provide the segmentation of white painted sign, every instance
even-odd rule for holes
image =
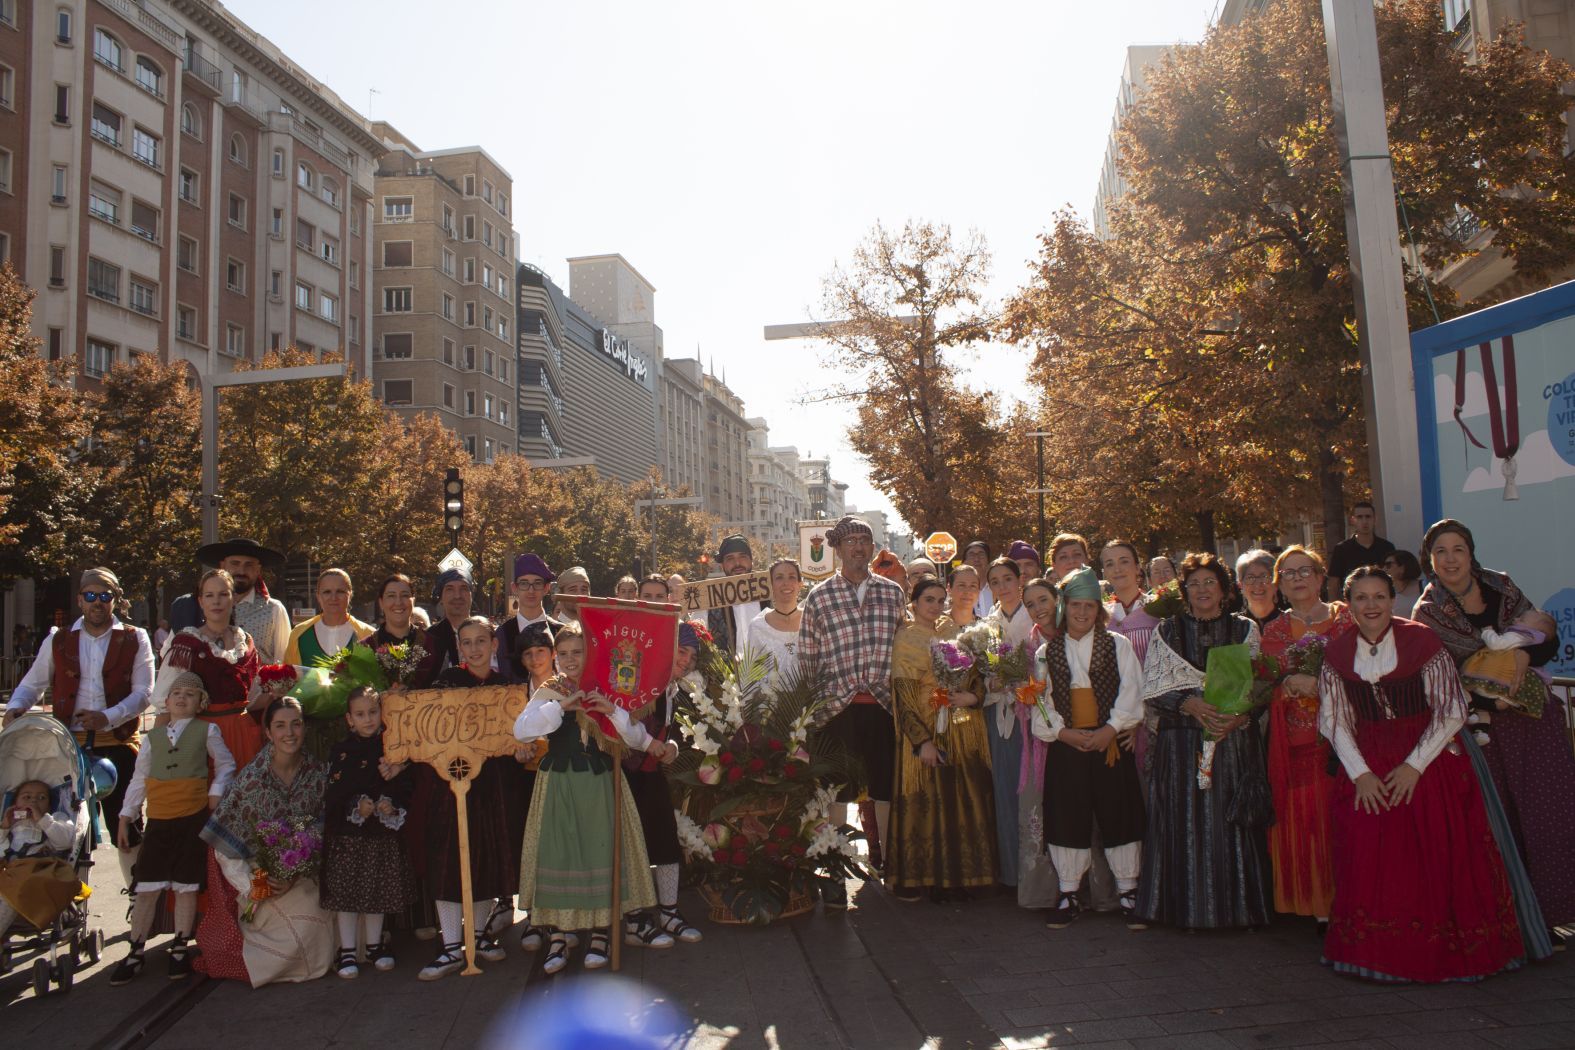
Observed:
[[[455,547],[437,564],[440,572],[455,570],[469,576],[474,564]]]

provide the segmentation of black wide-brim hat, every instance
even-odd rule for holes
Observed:
[[[197,550],[196,557],[199,562],[206,565],[218,566],[225,557],[240,556],[256,558],[265,568],[278,569],[285,561],[284,554],[264,547],[252,538],[240,537],[205,545]]]

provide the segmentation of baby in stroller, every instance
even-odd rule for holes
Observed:
[[[0,931],[10,928],[20,913],[38,927],[47,927],[58,913],[76,896],[77,886],[74,870],[68,879],[60,878],[49,860],[63,860],[70,855],[77,833],[75,817],[64,807],[51,812],[51,791],[46,782],[28,779],[6,794],[0,820]]]

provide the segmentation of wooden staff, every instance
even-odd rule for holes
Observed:
[[[618,759],[613,758],[611,774],[613,779],[612,796],[612,820],[611,927],[610,963],[613,973],[621,970],[622,923],[621,902],[621,764]]]
[[[462,894],[462,924],[466,961],[466,967],[461,971],[462,975],[470,976],[483,973],[476,965],[476,946],[477,932],[474,928],[474,904],[470,860],[470,847],[466,798],[469,786],[469,778],[459,780],[451,780],[449,785],[455,797],[459,837],[459,860]]]

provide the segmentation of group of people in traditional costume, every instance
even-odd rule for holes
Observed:
[[[134,891],[131,938],[110,983],[139,976],[161,900],[173,904],[169,976],[198,971],[258,984],[394,969],[393,923],[439,941],[420,978],[434,981],[465,967],[467,941],[489,963],[506,959],[510,928],[549,974],[564,970],[584,935],[583,967],[607,966],[612,937],[656,950],[703,939],[678,908],[682,855],[667,770],[685,744],[679,723],[705,644],[741,659],[761,654],[774,681],[813,681],[821,695],[813,731],[846,752],[859,776],[837,786],[839,802],[862,804],[872,862],[897,900],[963,901],[999,886],[1060,930],[1087,911],[1118,912],[1130,929],[1259,927],[1279,912],[1316,920],[1326,962],[1339,971],[1385,981],[1474,980],[1549,955],[1575,914],[1575,764],[1562,707],[1541,669],[1556,653],[1557,627],[1505,576],[1482,568],[1469,529],[1449,519],[1430,528],[1419,552],[1427,577],[1411,607],[1396,610],[1398,552],[1363,529],[1337,549],[1348,575],[1331,581],[1319,553],[1303,546],[1244,553],[1232,570],[1211,554],[1144,559],[1133,544],[1058,534],[1045,558],[1021,540],[999,557],[974,540],[951,567],[877,551],[869,524],[848,514],[826,532],[840,568],[810,589],[792,558],[769,564],[770,600],[708,610],[706,623],[681,621],[671,684],[641,717],[579,686],[588,651],[575,600],[591,593],[589,574],[526,553],[514,562],[512,613],[499,624],[473,613],[473,582],[453,568],[436,576],[429,621],[409,577],[394,573],[378,586],[376,624],[355,619],[350,575],[330,568],[317,578],[319,614],[293,628],[262,580],[283,559],[245,538],[203,547],[198,585],[171,608],[175,627],[156,656],[145,632],[114,616],[121,585],[106,567],[82,574],[77,623],[48,637],[5,711],[7,723],[49,695],[54,715],[121,774],[103,809]],[[486,759],[468,782],[463,873],[457,803],[438,771],[385,758],[381,695],[364,686],[349,694],[343,726],[306,718],[279,669],[330,660],[354,642],[421,647],[411,688],[526,688],[515,754]],[[1254,655],[1266,700],[1229,714],[1205,700],[1212,651]],[[1021,681],[982,660],[960,678],[937,679],[935,649],[984,624],[1000,653],[1021,657]],[[6,811],[0,836],[42,850],[57,837],[47,815]],[[682,598],[681,578],[620,579],[617,595],[664,604]],[[755,572],[749,541],[729,535],[715,555],[723,574]],[[261,854],[321,850],[311,873],[280,877]],[[847,886],[828,877],[819,889],[827,910],[848,907]]]

